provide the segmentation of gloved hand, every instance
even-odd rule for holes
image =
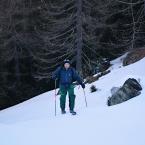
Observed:
[[[85,88],[85,84],[83,82],[81,85],[83,89]]]

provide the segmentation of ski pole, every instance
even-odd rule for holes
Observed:
[[[87,103],[87,99],[84,88],[83,90],[85,99],[86,108],[88,106]]]
[[[56,115],[56,95],[57,97],[56,90],[56,86],[57,80],[55,78],[55,117]]]

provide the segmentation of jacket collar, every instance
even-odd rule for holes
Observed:
[[[66,70],[65,68],[66,67],[62,67],[63,70]],[[67,70],[69,70],[72,68],[70,66]]]

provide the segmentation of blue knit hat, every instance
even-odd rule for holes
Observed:
[[[70,65],[70,60],[69,59],[65,59],[64,61],[64,65],[65,63],[69,63]]]

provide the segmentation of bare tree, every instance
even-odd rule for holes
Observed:
[[[76,0],[66,1],[62,0],[58,2],[59,1],[51,1],[50,0],[48,4],[45,0],[41,0],[42,3],[40,9],[42,9],[42,15],[45,22],[40,24],[47,28],[47,31],[43,31],[36,27],[36,32],[41,36],[45,43],[45,47],[38,51],[33,53],[35,54],[37,71],[34,75],[35,77],[40,79],[50,77],[51,73],[57,66],[61,64],[64,59],[67,58],[71,59],[72,63],[76,64],[76,68],[81,75],[86,75],[83,70],[91,71],[92,67],[91,66],[95,61],[98,57],[97,50],[97,45],[99,42],[99,38],[96,34],[96,29],[102,27],[102,22],[101,18],[97,19],[97,17],[93,14],[92,10],[99,13],[103,13],[102,8],[95,10],[102,4],[106,6],[105,2],[99,1],[99,6],[97,1],[81,0]],[[105,13],[101,15],[105,18]],[[94,4],[96,7],[95,9]],[[47,22],[47,24],[44,23]]]

